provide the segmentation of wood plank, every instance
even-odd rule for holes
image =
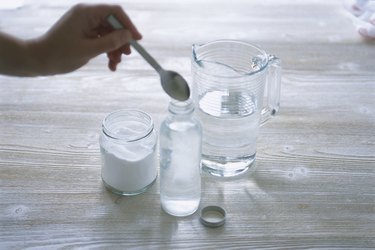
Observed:
[[[50,77],[23,78],[0,76],[0,249],[85,248],[122,249],[126,248],[197,249],[252,249],[266,248],[273,249],[336,248],[375,249],[375,87],[374,42],[364,40],[359,37],[340,1],[309,0],[305,1],[256,1],[192,0],[181,2],[166,0],[155,2],[147,0],[119,1],[138,26],[144,36],[142,43],[165,67],[179,72],[190,80],[190,62],[191,44],[224,38],[239,39],[259,44],[269,52],[281,57],[283,64],[281,107],[279,115],[262,127],[258,140],[257,165],[255,171],[236,179],[219,179],[204,173],[201,206],[220,205],[227,210],[227,220],[224,227],[213,229],[202,226],[199,221],[199,213],[183,218],[171,217],[161,210],[159,198],[159,179],[146,193],[132,197],[122,197],[109,193],[102,185],[100,174],[101,166],[98,139],[101,123],[107,113],[124,108],[138,108],[152,114],[157,130],[167,112],[168,98],[162,91],[156,73],[135,53],[125,58],[116,73],[106,70],[106,57],[101,55],[76,72]],[[0,29],[27,39],[44,33],[52,23],[78,0],[52,1],[36,0],[17,10],[0,10]]]

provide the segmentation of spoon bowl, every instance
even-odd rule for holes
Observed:
[[[184,78],[179,74],[177,72],[166,70],[164,70],[160,72],[159,71],[161,82],[162,87],[167,94],[173,98],[180,101],[185,101],[189,98],[190,94],[190,90],[188,85]]]
[[[159,73],[162,87],[165,92],[171,97],[179,101],[186,101],[190,96],[190,90],[188,85],[185,79],[181,75],[174,71],[164,70],[150,54],[135,40],[132,39],[130,42],[131,46],[136,49],[141,56]],[[114,15],[109,15],[107,18],[108,23],[115,29],[121,29],[126,28],[118,20]]]

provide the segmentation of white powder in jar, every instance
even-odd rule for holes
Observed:
[[[118,194],[127,195],[134,195],[144,192],[155,181],[157,174],[157,160],[156,147],[157,137],[153,127],[152,119],[146,114],[139,111],[129,110],[115,112],[106,117],[103,123],[103,130],[100,137],[100,146],[102,162],[102,179],[106,187],[111,191]]]
[[[128,151],[123,148],[117,147],[111,147],[109,152],[101,146],[102,162],[102,179],[109,188],[115,188],[112,191],[124,194],[136,194],[141,192],[156,179],[157,173],[157,157],[155,148],[148,149],[141,146],[135,148],[131,151]]]

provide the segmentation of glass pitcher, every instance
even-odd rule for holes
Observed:
[[[256,142],[260,125],[276,114],[279,108],[281,69],[280,60],[276,57],[268,54],[260,48],[247,42],[232,40],[219,40],[200,45],[193,45],[192,52],[193,99],[196,107],[196,115],[203,127],[202,156],[201,166],[203,170],[213,175],[227,177],[239,175],[250,169],[255,164],[256,148]]]

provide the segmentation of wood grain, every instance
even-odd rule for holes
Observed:
[[[78,71],[66,75],[32,78],[0,77],[0,249],[89,249],[176,249],[180,248],[193,249],[260,249],[299,249],[314,248],[375,249],[375,48],[374,42],[363,40],[359,37],[340,1],[309,0],[305,1],[213,1],[167,1],[131,0],[118,1],[127,11],[144,36],[142,43],[164,67],[179,72],[190,80],[190,45],[222,38],[240,39],[259,44],[269,52],[280,57],[283,62],[281,109],[278,116],[262,127],[258,141],[257,166],[253,172],[234,180],[222,180],[203,174],[203,184],[201,206],[220,205],[228,211],[226,225],[215,230],[200,225],[198,213],[185,218],[175,218],[164,213],[160,208],[158,180],[146,193],[133,197],[122,197],[111,194],[102,185],[100,175],[100,157],[98,137],[102,120],[109,112],[123,108],[139,108],[151,114],[157,128],[166,113],[168,98],[162,91],[156,73],[135,53],[125,59],[116,73],[106,70],[106,56],[100,56]],[[0,30],[26,38],[34,37],[41,34],[76,1],[26,1],[25,7],[15,10],[0,10]]]

